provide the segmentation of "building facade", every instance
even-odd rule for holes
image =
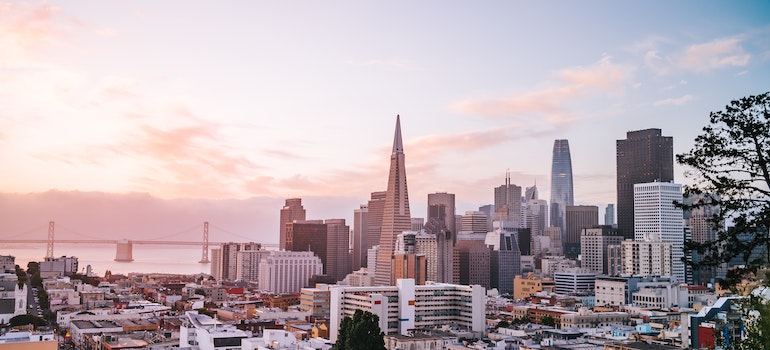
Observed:
[[[610,255],[608,251],[609,246],[614,245],[620,245],[624,238],[617,229],[614,229],[610,226],[605,225],[582,229],[580,237],[581,255],[581,267],[588,269],[598,274],[609,275],[612,269]]]
[[[561,232],[565,232],[566,226],[566,207],[574,205],[572,168],[571,163],[571,157],[568,140],[561,139],[554,142],[552,157],[551,182],[550,219],[550,226],[561,228]]]
[[[683,261],[684,232],[683,213],[682,209],[675,207],[674,202],[681,203],[683,199],[682,194],[682,186],[678,184],[661,182],[634,184],[634,229],[636,241],[657,241],[671,243],[672,276],[682,282],[686,280],[685,265]]]
[[[662,136],[661,129],[645,129],[647,130],[631,131],[627,132],[627,139],[616,141],[617,191],[617,216],[618,228],[626,239],[634,239],[634,184],[645,183],[656,181],[665,182],[673,181],[673,137]]]
[[[281,249],[286,249],[284,245],[286,241],[285,237],[286,233],[286,224],[293,222],[294,220],[301,221],[306,220],[306,212],[301,202],[301,198],[290,198],[285,200],[285,205],[280,211],[280,216],[279,247]]]
[[[310,279],[314,276],[322,274],[323,268],[321,260],[311,252],[307,251],[300,252],[286,251],[270,251],[268,255],[263,258],[259,266],[259,289],[269,291],[275,294],[292,293],[298,293],[303,288],[308,286]]]
[[[397,116],[393,147],[390,163],[390,168],[382,219],[382,224],[375,276],[375,283],[379,285],[392,285],[394,281],[392,280],[391,261],[394,252],[396,236],[404,231],[409,231],[411,227],[411,220],[405,166],[405,158],[401,133],[400,117]]]
[[[589,228],[598,225],[598,207],[594,206],[582,206],[567,206],[565,212],[565,224],[566,230],[563,243],[565,256],[572,258],[576,258],[580,254],[581,230],[585,228]]]

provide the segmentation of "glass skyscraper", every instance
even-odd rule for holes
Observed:
[[[570,152],[568,140],[554,140],[551,179],[551,199],[550,222],[552,227],[560,227],[563,239],[565,232],[565,219],[566,207],[574,205],[573,188],[573,181]]]

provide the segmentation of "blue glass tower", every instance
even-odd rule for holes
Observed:
[[[551,199],[550,222],[552,227],[560,227],[563,238],[565,231],[565,225],[566,207],[574,205],[573,190],[573,181],[570,152],[568,140],[555,140],[553,148],[552,168],[551,177]]]

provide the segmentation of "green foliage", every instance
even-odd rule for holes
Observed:
[[[506,328],[510,326],[509,322],[505,320],[498,321],[497,328]]]
[[[555,320],[552,316],[548,315],[544,315],[546,316],[541,317],[540,322],[541,325],[550,326],[555,327]]]
[[[27,275],[25,271],[17,264],[16,266],[15,264],[15,272],[17,276],[19,289],[20,288],[24,288],[23,287],[27,280]]]
[[[530,318],[526,315],[523,316],[519,318],[514,318],[511,323],[514,325],[518,325],[531,323],[531,322]]]
[[[690,168],[686,176],[693,180],[693,185],[684,186],[685,197],[701,198],[693,204],[676,204],[686,210],[701,208],[719,208],[711,212],[709,221],[716,233],[716,240],[701,243],[690,241],[685,242],[685,253],[697,252],[698,261],[685,261],[696,269],[717,267],[736,258],[740,259],[743,266],[729,271],[726,279],[719,282],[726,287],[734,286],[747,276],[757,272],[758,268],[767,266],[770,261],[770,238],[767,231],[770,226],[770,91],[756,96],[749,96],[731,102],[724,110],[710,113],[710,124],[703,128],[703,134],[696,137],[693,149],[677,156],[677,162]]]
[[[93,278],[93,277],[81,274],[76,273],[69,276],[69,277],[74,280],[79,280],[83,282],[84,284],[88,284],[93,286],[97,286],[101,282],[97,279]]]
[[[9,325],[13,327],[16,326],[27,325],[31,324],[36,327],[43,326],[47,324],[44,319],[30,314],[23,315],[19,315],[12,317],[9,321]]]
[[[385,350],[384,335],[379,326],[379,317],[367,311],[363,311],[359,309],[355,313],[352,319],[346,316],[341,322],[337,341],[334,347],[339,350]]]

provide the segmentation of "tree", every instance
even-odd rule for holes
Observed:
[[[555,319],[550,315],[546,315],[542,317],[541,316],[540,323],[542,325],[555,327]]]
[[[498,321],[497,328],[506,328],[510,326],[509,322],[505,320]]]
[[[25,271],[17,264],[15,266],[15,272],[17,276],[18,280],[18,284],[19,288],[23,288],[23,287],[27,280],[27,275]]]
[[[676,203],[685,210],[700,208],[719,208],[712,212],[708,220],[716,235],[716,239],[702,243],[690,241],[685,242],[685,255],[696,252],[698,261],[685,261],[695,269],[703,267],[718,267],[728,262],[739,260],[742,266],[729,270],[721,284],[728,287],[734,286],[747,276],[756,275],[758,269],[767,266],[770,261],[770,239],[768,230],[770,226],[770,91],[756,96],[749,96],[730,102],[724,110],[710,113],[710,123],[703,128],[703,134],[696,137],[693,150],[676,156],[678,163],[691,168],[684,174],[694,182],[684,187],[685,198],[699,198],[693,203]]]
[[[369,350],[367,349],[381,350],[385,350],[384,335],[379,326],[379,317],[369,312],[357,309],[352,319],[346,316],[341,322],[337,341],[334,347],[339,350]]]
[[[13,317],[9,320],[9,325],[13,327],[18,326],[32,324],[35,328],[46,325],[46,321],[42,318],[33,315],[27,314],[22,315],[18,315]]]

